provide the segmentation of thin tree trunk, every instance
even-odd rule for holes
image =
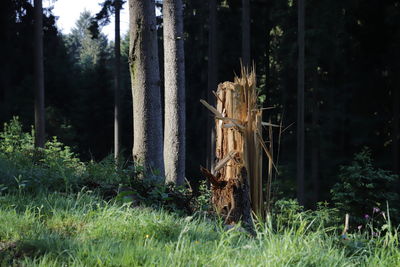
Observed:
[[[120,153],[120,122],[120,64],[120,14],[121,4],[120,0],[115,0],[115,47],[114,51],[115,55],[115,71],[114,76],[115,74],[114,81],[115,88],[114,103],[114,156],[117,164]]]
[[[318,75],[316,72],[315,79],[315,85],[312,92],[313,100],[312,124],[312,128],[313,134],[312,133],[311,155],[311,179],[313,186],[313,206],[318,202],[319,196],[319,145],[320,147],[319,140],[320,137],[319,132],[319,127],[318,123],[319,119],[319,106],[317,92],[318,94]]]
[[[34,106],[35,114],[35,147],[39,147],[43,148],[45,144],[45,119],[44,96],[44,80],[43,45],[43,29],[42,6],[42,0],[34,0],[34,19],[35,25],[34,29],[35,49],[35,108]]]
[[[270,90],[270,84],[271,86],[270,79],[270,46],[271,38],[270,34],[271,28],[271,22],[270,15],[271,5],[270,1],[267,1],[266,5],[265,3],[266,15],[265,13],[266,19],[265,17],[266,23],[266,54],[265,59],[266,57],[265,67],[265,71],[266,79],[265,83],[266,91],[267,93],[269,88]]]
[[[269,126],[268,130],[269,150],[272,159],[268,159],[268,172],[266,190],[266,209],[267,213],[270,213],[271,211],[272,190],[271,189],[272,187],[273,171],[274,148],[273,131],[272,126]],[[269,123],[271,123],[271,120],[269,120]]]
[[[166,182],[171,182],[180,185],[184,183],[185,173],[185,79],[183,21],[183,11],[182,0],[163,0],[163,7],[164,44],[164,66],[165,88],[165,119],[164,142],[164,157]]]
[[[160,178],[164,175],[163,154],[162,115],[161,108],[159,63],[158,58],[157,29],[155,13],[155,4],[154,0],[143,1],[139,0],[129,0],[130,26],[130,56],[129,54],[133,102],[134,143],[132,153],[135,161],[145,166],[147,171],[152,170],[157,170]]]
[[[0,112],[1,112],[0,119],[4,121],[9,120],[10,116],[10,104],[12,101],[12,96],[11,92],[12,88],[10,86],[10,74],[9,70],[6,70],[2,72],[1,76],[2,82],[1,86],[3,91],[1,96],[0,105],[1,105]],[[5,63],[4,61],[5,66],[9,64],[7,58]]]
[[[249,0],[242,0],[242,58],[243,64],[245,67],[249,67],[250,63],[250,15]]]
[[[217,90],[217,75],[218,71],[217,48],[217,7],[216,0],[209,0],[209,25],[208,48],[208,81],[207,100],[211,105],[215,105],[215,99],[212,92]],[[213,171],[215,166],[215,136],[214,119],[210,116],[207,121],[207,131],[208,135],[207,150],[207,168]]]
[[[297,198],[300,204],[304,206],[304,139],[304,75],[304,54],[305,46],[304,42],[305,34],[305,13],[304,0],[299,0],[298,3],[298,78],[297,109],[298,107],[297,114]]]
[[[394,88],[393,95],[393,171],[395,174],[399,174],[399,97],[400,97],[398,88]]]
[[[270,16],[270,1],[266,1],[265,3],[260,3],[258,8],[263,8],[263,21],[265,25],[266,30],[266,34],[265,63],[264,62],[265,69],[265,82],[264,80],[265,87],[264,92],[267,96],[271,94],[270,81],[270,43],[271,39],[270,34],[271,27]],[[268,165],[268,169],[266,169],[264,175],[268,177],[265,185],[266,187],[266,212],[268,215],[271,211],[272,190],[271,188],[272,184],[273,176],[276,175],[273,171],[272,167],[272,161],[267,158],[268,157],[263,157],[263,165],[266,164]],[[270,126],[268,133],[268,139],[270,143],[270,152],[273,157],[273,132]],[[264,111],[263,116],[263,121],[267,121],[271,119],[271,115]],[[267,101],[263,102],[264,107],[267,107]]]

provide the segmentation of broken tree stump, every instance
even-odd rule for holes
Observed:
[[[212,202],[217,213],[225,219],[225,223],[230,224],[242,221],[244,225],[253,227],[252,212],[262,219],[265,215],[262,173],[262,150],[267,154],[269,161],[273,164],[272,156],[262,138],[262,126],[267,124],[271,127],[270,123],[262,123],[262,109],[257,104],[258,96],[256,89],[256,79],[254,70],[249,73],[247,69],[242,68],[241,77],[235,77],[234,82],[225,82],[218,85],[218,89],[214,94],[216,98],[216,107],[211,106],[203,100],[200,101],[215,115],[216,147],[216,161],[215,168],[212,173],[201,167],[201,171],[210,182],[212,190]]]

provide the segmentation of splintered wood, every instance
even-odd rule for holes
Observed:
[[[216,168],[211,172],[201,167],[204,175],[208,178],[212,185],[212,202],[217,212],[224,217],[227,223],[233,223],[241,220],[246,224],[250,224],[252,211],[258,216],[264,217],[264,197],[262,187],[262,151],[265,151],[271,161],[272,157],[262,138],[262,109],[257,104],[256,80],[254,70],[250,73],[242,68],[241,77],[235,77],[234,82],[226,82],[219,84],[217,91],[214,93],[216,97],[216,109],[201,99],[201,101],[215,116],[216,146]]]

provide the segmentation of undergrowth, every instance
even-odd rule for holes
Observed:
[[[0,266],[400,266],[399,236],[397,227],[392,226],[391,211],[387,205],[372,208],[370,218],[360,225],[350,225],[349,229],[342,234],[344,213],[349,206],[339,204],[336,209],[325,203],[320,203],[315,211],[304,210],[295,200],[283,199],[276,202],[271,213],[265,221],[256,221],[256,236],[250,236],[238,225],[229,228],[217,216],[210,216],[210,192],[205,183],[201,185],[197,196],[188,185],[181,187],[161,184],[151,179],[157,173],[145,173],[140,165],[130,163],[115,165],[112,155],[100,162],[81,162],[78,156],[55,138],[47,143],[45,149],[35,149],[33,145],[33,133],[24,133],[18,119],[14,118],[0,134]],[[366,179],[361,174],[365,170],[356,168],[341,169],[355,186],[360,186],[357,179]],[[338,204],[346,192],[338,186],[334,190]],[[385,173],[378,171],[385,180],[392,179]],[[376,171],[369,164],[368,175]]]
[[[80,161],[78,155],[54,137],[46,143],[45,148],[34,148],[34,132],[23,132],[23,128],[16,116],[10,122],[5,124],[3,132],[0,132],[0,194],[13,193],[27,193],[38,194],[44,192],[76,193],[83,189],[94,191],[107,200],[116,198],[121,202],[129,202],[133,205],[138,206],[142,205],[156,207],[160,207],[183,214],[190,214],[196,211],[210,209],[208,203],[201,198],[197,197],[189,185],[177,187],[171,184],[166,185],[156,180],[157,170],[145,173],[144,169],[141,165],[130,162],[125,162],[122,158],[116,166],[113,154],[98,162],[93,161],[85,162]]]

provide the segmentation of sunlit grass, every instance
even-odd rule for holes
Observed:
[[[304,220],[299,216],[286,227],[274,228],[270,222],[258,226],[257,237],[253,238],[236,229],[225,230],[221,223],[197,216],[185,218],[165,211],[146,208],[132,208],[104,201],[94,195],[86,193],[70,195],[51,194],[38,196],[8,195],[0,197],[0,266],[19,264],[23,266],[400,266],[400,253],[397,233],[393,231],[378,238],[364,240],[359,248],[343,242],[335,231],[320,225],[310,225],[310,221]],[[353,235],[353,239],[363,239],[361,235]]]

